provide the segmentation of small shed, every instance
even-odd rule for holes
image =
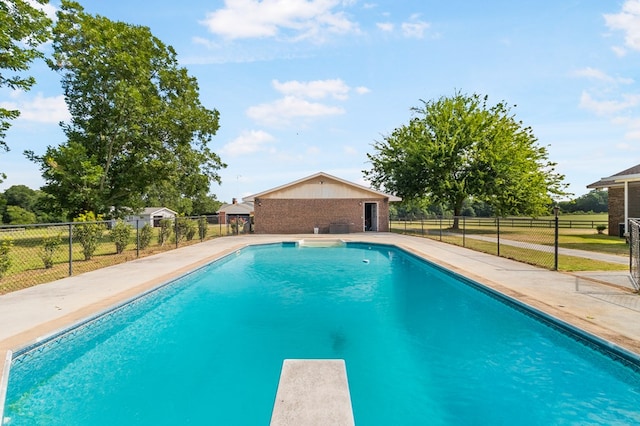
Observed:
[[[254,203],[249,201],[245,201],[241,203],[238,203],[236,198],[233,198],[231,204],[223,204],[217,212],[219,223],[222,224],[227,224],[231,219],[240,217],[248,221],[253,214],[254,210]]]
[[[133,226],[141,228],[146,224],[149,224],[154,227],[160,226],[160,220],[170,218],[174,218],[177,216],[177,212],[165,207],[145,207],[139,214],[127,216],[125,220]]]
[[[628,219],[640,217],[640,164],[639,164],[608,177],[604,177],[598,181],[586,186],[590,189],[608,189],[608,234],[614,236],[618,236],[622,237],[628,235]]]
[[[389,203],[401,201],[401,198],[341,179],[323,172],[315,174],[287,184],[243,198],[244,202],[254,202],[254,210],[255,232],[263,234],[320,233],[330,233],[335,234],[355,232],[389,232]]]

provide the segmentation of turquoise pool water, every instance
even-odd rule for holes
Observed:
[[[479,290],[455,276],[390,246],[351,244],[345,248],[313,248],[273,245],[252,247],[207,266],[73,332],[16,357],[12,365],[4,419],[7,425],[268,425],[283,358],[345,358],[355,419],[358,425],[581,424],[640,424],[640,370],[604,354]]]

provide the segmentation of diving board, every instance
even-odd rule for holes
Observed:
[[[283,364],[270,425],[275,426],[324,426],[328,425],[337,426],[354,426],[354,421],[347,378],[345,361],[341,359],[318,360],[296,359],[286,359]]]

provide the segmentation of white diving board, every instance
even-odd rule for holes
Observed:
[[[270,425],[275,426],[324,426],[328,425],[337,426],[355,426],[344,359],[317,360],[297,359],[286,359],[283,364]]]

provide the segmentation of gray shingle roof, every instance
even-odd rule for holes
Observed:
[[[633,178],[633,180],[638,180],[638,176],[640,175],[640,164],[639,164],[607,177],[605,177],[596,182],[587,185],[587,188],[593,189],[600,188],[605,188],[613,186],[621,185],[621,181],[623,182],[626,177]]]

